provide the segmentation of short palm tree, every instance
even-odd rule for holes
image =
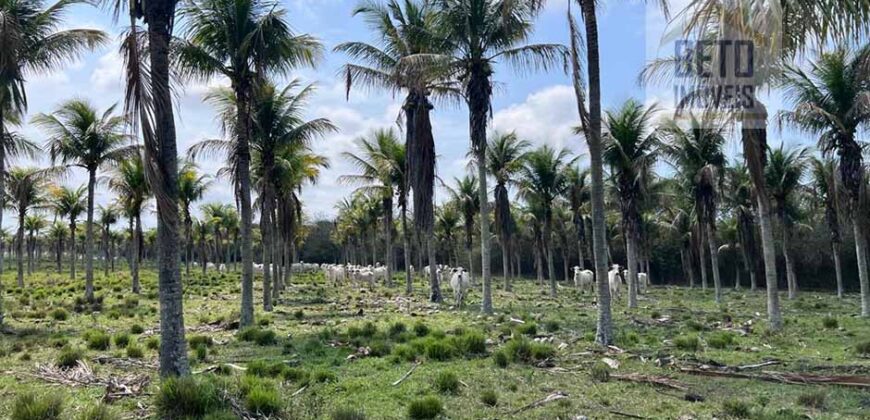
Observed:
[[[479,193],[477,190],[478,185],[477,178],[473,175],[467,175],[462,178],[455,178],[455,188],[449,188],[451,196],[458,206],[463,219],[464,237],[464,246],[468,260],[468,271],[470,278],[471,284],[474,285],[474,267],[472,250],[473,240],[473,233],[475,218],[479,211]]]
[[[48,223],[44,216],[39,214],[31,214],[26,217],[24,223],[25,230],[27,231],[27,267],[28,275],[32,274],[37,267],[34,266],[34,257],[37,257],[37,264],[38,262],[38,255],[36,256],[40,233],[46,227]]]
[[[490,268],[490,214],[486,176],[487,123],[492,110],[492,78],[495,71],[495,61],[502,61],[521,71],[548,69],[563,61],[566,51],[563,45],[551,44],[522,45],[529,40],[533,27],[532,22],[543,8],[544,2],[537,0],[432,0],[438,12],[438,27],[440,35],[446,40],[450,51],[435,66],[450,69],[453,78],[461,82],[463,95],[469,109],[471,150],[475,154],[479,182],[482,274],[483,288],[482,312],[492,314],[492,302]]]
[[[842,298],[843,292],[843,281],[840,257],[842,242],[840,217],[841,219],[842,187],[838,179],[838,169],[836,163],[833,159],[815,157],[810,160],[813,192],[815,196],[820,199],[824,207],[824,219],[829,231],[833,258],[835,268],[837,292],[838,298]]]
[[[629,100],[620,107],[606,112],[606,129],[603,159],[610,167],[619,203],[619,207],[622,218],[622,231],[625,236],[628,277],[628,307],[634,309],[637,305],[637,257],[639,233],[638,226],[640,219],[639,207],[648,181],[647,177],[658,156],[659,138],[652,129],[652,117],[656,110],[655,106],[646,106],[634,100]]]
[[[109,189],[116,193],[119,197],[118,201],[128,221],[131,239],[130,256],[130,266],[132,281],[132,293],[140,293],[139,266],[142,238],[141,214],[152,193],[145,171],[143,160],[140,154],[136,156],[117,162],[112,166],[108,180]]]
[[[530,144],[524,140],[520,140],[515,132],[507,133],[496,133],[490,137],[487,154],[487,172],[495,179],[494,197],[495,231],[498,236],[502,253],[502,259],[504,282],[504,290],[510,291],[511,287],[509,263],[511,250],[510,246],[515,229],[514,220],[511,214],[511,209],[508,186],[515,182],[515,177],[522,165],[524,155]]]
[[[286,12],[272,3],[261,0],[199,0],[188,3],[181,12],[184,19],[183,42],[179,43],[175,57],[178,70],[182,77],[206,80],[219,76],[228,77],[237,106],[237,119],[224,127],[226,137],[233,137],[237,141],[233,174],[241,215],[242,281],[242,296],[240,326],[246,327],[254,324],[253,295],[253,265],[251,179],[250,169],[251,157],[251,143],[255,134],[254,120],[256,91],[263,78],[272,75],[284,75],[301,66],[312,66],[318,59],[323,49],[317,40],[307,35],[295,35],[286,22]]]
[[[566,188],[565,168],[574,164],[574,159],[569,159],[569,152],[565,149],[557,150],[545,145],[525,154],[523,165],[520,169],[518,183],[520,196],[529,201],[534,201],[540,208],[542,235],[541,245],[546,259],[549,278],[550,295],[555,297],[557,292],[554,262],[552,233],[553,209],[556,199],[562,196]]]
[[[50,196],[50,202],[53,212],[60,218],[66,218],[69,222],[70,242],[70,279],[74,280],[76,273],[77,250],[76,245],[77,220],[81,214],[86,211],[87,199],[87,187],[84,185],[77,188],[72,188],[64,186],[59,187],[52,190]]]
[[[434,69],[410,63],[418,55],[428,56],[444,53],[446,44],[436,37],[437,12],[429,0],[386,0],[382,2],[362,1],[354,11],[354,15],[362,15],[379,41],[376,45],[363,42],[347,42],[339,45],[334,49],[350,56],[356,62],[345,65],[343,69],[348,95],[354,87],[374,88],[405,95],[402,108],[405,124],[406,175],[405,196],[409,189],[413,190],[414,224],[418,234],[427,239],[428,265],[436,266],[435,246],[432,233],[434,222],[435,146],[429,114],[433,108],[432,100],[455,97],[458,92],[454,83],[440,68]],[[437,273],[433,269],[430,273],[430,300],[439,303],[442,299]],[[406,283],[410,276],[406,273]]]
[[[17,212],[18,218],[18,228],[16,240],[17,248],[17,281],[19,287],[24,287],[24,263],[25,221],[30,210],[43,204],[45,199],[44,194],[52,177],[57,173],[52,170],[42,170],[34,168],[12,168],[5,175],[7,183],[7,196],[5,201],[6,205]]]
[[[723,126],[708,116],[698,117],[690,114],[687,126],[682,126],[674,120],[668,120],[658,130],[665,144],[664,152],[678,172],[678,177],[693,194],[699,226],[702,226],[702,241],[706,240],[711,261],[714,284],[714,296],[716,303],[721,303],[722,290],[718,260],[718,246],[716,236],[717,206],[724,180],[723,174],[725,162],[723,148],[726,141]],[[704,256],[704,243],[698,251],[701,258],[701,274],[702,286],[705,290],[707,286],[706,264]]]
[[[119,216],[119,211],[118,207],[112,204],[110,204],[105,206],[101,205],[98,206],[98,217],[102,232],[102,245],[104,256],[104,261],[103,266],[104,272],[104,276],[108,276],[110,264],[114,268],[114,256],[110,241],[111,237],[111,226],[118,222]]]
[[[862,159],[862,147],[858,140],[858,133],[863,129],[870,127],[870,103],[866,100],[870,92],[870,45],[857,50],[841,47],[820,55],[806,71],[797,67],[788,66],[784,74],[784,85],[785,95],[795,109],[782,112],[780,118],[791,125],[819,136],[819,148],[825,155],[836,153],[838,157],[839,180],[848,198],[855,241],[862,300],[861,316],[870,316],[870,275],[867,264],[868,244],[865,229],[858,214],[867,214],[862,205],[862,189],[864,185],[865,171]]]
[[[807,168],[807,151],[803,148],[785,149],[782,144],[779,148],[769,148],[768,153],[765,174],[770,195],[774,203],[774,207],[782,232],[782,250],[786,265],[788,288],[788,296],[791,300],[796,297],[798,287],[796,275],[794,268],[794,262],[790,252],[790,239],[795,221],[792,213],[796,194],[801,185],[801,180]]]
[[[93,233],[95,189],[97,180],[97,171],[109,164],[122,159],[135,152],[137,146],[130,146],[130,137],[124,133],[127,123],[125,118],[114,114],[115,106],[110,107],[101,113],[91,104],[84,100],[74,99],[64,103],[51,114],[39,114],[33,118],[33,122],[47,133],[49,137],[46,144],[46,148],[53,162],[83,168],[88,174],[88,184],[85,250],[86,280],[85,297],[89,302],[94,300],[93,274],[94,266]]]
[[[55,245],[56,271],[59,275],[62,271],[62,257],[64,246],[64,241],[69,232],[69,231],[66,225],[63,221],[57,220],[51,224],[47,233],[48,237]]]
[[[180,204],[182,209],[183,216],[185,243],[185,271],[188,276],[190,273],[190,265],[193,255],[193,247],[191,205],[195,202],[201,199],[211,185],[210,176],[198,174],[196,165],[192,162],[185,162],[179,172],[178,182],[179,186],[178,191]]]

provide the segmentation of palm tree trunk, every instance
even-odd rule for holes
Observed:
[[[761,103],[756,98],[754,103],[758,107],[760,112],[751,120],[743,120],[742,139],[744,154],[756,194],[763,253],[767,294],[767,300],[768,318],[771,330],[776,331],[782,329],[782,319],[779,302],[777,279],[776,254],[771,215],[770,204],[764,173],[764,162],[763,157],[766,151],[766,114]]]
[[[410,267],[411,257],[411,241],[407,218],[407,205],[401,205],[401,218],[403,234],[403,251],[404,257],[406,293],[407,295],[411,295],[413,291],[413,274]],[[406,190],[403,186],[403,194],[406,194]],[[401,202],[405,202],[404,198]]]
[[[89,302],[94,301],[94,291],[93,278],[94,272],[93,261],[94,257],[93,246],[93,223],[96,176],[96,170],[92,168],[89,172],[88,188],[87,209],[85,248],[86,281],[85,284],[85,299]]]
[[[706,291],[708,284],[707,280],[706,259],[706,250],[705,243],[707,243],[707,236],[703,227],[699,227],[699,233],[698,250],[700,265],[699,267],[701,276],[702,290]],[[699,226],[705,226],[706,222],[699,220]]]
[[[562,243],[564,244],[560,247],[561,252],[562,264],[563,268],[564,280],[567,284],[570,284],[569,269],[569,265],[567,249],[566,244]]]
[[[59,275],[62,271],[62,254],[64,242],[63,239],[63,235],[61,235],[56,245],[56,269]]]
[[[786,224],[784,218],[780,215],[780,221],[782,228],[782,248],[783,256],[785,261],[788,292],[788,299],[794,299],[797,294],[797,283],[794,271],[793,261],[789,250],[790,244],[790,229]]]
[[[440,282],[438,276],[438,271],[436,261],[436,242],[433,235],[431,234],[426,235],[427,241],[427,249],[430,272],[430,301],[432,302],[439,303],[443,301],[443,297],[441,293]]]
[[[132,292],[138,294],[140,291],[140,280],[139,276],[140,258],[139,260],[142,233],[140,216],[138,213],[135,217],[134,225],[132,226],[133,230],[133,244],[131,261],[132,281]]]
[[[735,270],[735,276],[734,289],[736,290],[740,290],[741,286],[741,277],[740,268],[738,264],[734,264]]]
[[[718,247],[716,241],[715,231],[713,226],[714,220],[710,220],[706,224],[706,235],[709,248],[713,277],[714,287],[714,299],[717,304],[721,302],[721,297],[722,291],[720,275],[718,263]]]
[[[25,253],[24,244],[24,224],[25,212],[22,210],[19,211],[19,226],[17,234],[17,280],[19,289],[24,287],[24,251]]]
[[[481,311],[485,314],[492,314],[493,310],[491,283],[490,252],[491,248],[490,233],[490,214],[488,198],[486,162],[487,120],[491,107],[491,88],[488,76],[479,71],[472,70],[466,93],[469,110],[469,123],[471,144],[475,156],[478,173],[479,191],[480,238],[481,248],[481,276],[483,285]]]
[[[832,242],[832,252],[835,269],[836,276],[837,296],[840,300],[843,296],[843,283],[841,263],[840,256],[840,243],[835,241],[836,242]]]
[[[103,265],[104,277],[108,277],[109,263],[110,254],[109,249],[109,240],[108,236],[109,232],[109,225],[104,225],[102,231],[102,238],[101,240],[104,257]]]
[[[626,241],[627,266],[628,276],[626,280],[628,284],[628,308],[632,309],[637,307],[637,269],[638,265],[637,260],[637,239],[634,227],[627,224],[625,225],[624,232],[627,238]]]
[[[598,291],[597,302],[598,312],[596,342],[602,345],[610,345],[613,340],[613,332],[610,294],[607,275],[607,248],[601,132],[601,97],[598,31],[595,2],[589,0],[579,0],[585,29],[589,100],[588,127],[585,133],[590,155],[590,166],[591,184],[590,193],[592,212],[593,250],[596,279]],[[572,60],[573,84],[582,116],[585,111],[582,105],[582,99],[585,94],[579,62],[579,48],[572,43]]]
[[[188,277],[190,274],[190,270],[191,260],[193,257],[192,228],[192,220],[190,212],[189,206],[184,206],[184,216],[185,238],[184,245],[185,243],[185,273]]]
[[[507,292],[511,291],[511,287],[510,258],[510,249],[508,245],[509,241],[503,236],[505,235],[500,235],[500,245],[502,253],[502,266],[503,272],[504,290]]]
[[[71,217],[70,224],[70,279],[75,281],[76,269],[76,226],[75,219]]]
[[[272,230],[273,225],[271,219],[271,200],[267,192],[263,196],[261,206],[260,228],[262,239],[262,253],[263,275],[263,310],[269,313],[272,309],[272,272],[271,268],[272,262]]]
[[[386,287],[393,287],[393,271],[394,253],[392,236],[393,220],[392,198],[391,200],[392,191],[389,193],[391,197],[383,199],[384,215],[384,226],[385,248],[386,282]]]
[[[546,254],[550,294],[553,298],[557,296],[556,279],[552,245],[551,221],[549,217],[548,217],[544,224],[544,237],[542,241],[544,245],[544,249]]]
[[[252,131],[251,126],[250,108],[251,102],[250,87],[245,85],[246,81],[236,80],[233,87],[236,95],[237,105],[237,152],[238,189],[241,221],[240,226],[241,236],[242,282],[240,328],[252,326],[254,322],[253,283],[253,256],[252,223],[251,187],[250,172],[250,152],[249,143]]]
[[[859,217],[852,217],[853,230],[856,243],[857,262],[859,271],[859,276],[861,299],[861,317],[870,317],[870,285],[868,285],[867,248],[867,240],[864,234]]]

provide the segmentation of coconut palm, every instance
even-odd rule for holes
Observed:
[[[66,217],[69,221],[70,243],[70,279],[75,280],[77,254],[76,241],[77,221],[81,213],[86,212],[87,198],[87,187],[83,185],[78,188],[72,188],[63,186],[53,189],[50,194],[51,207],[54,213],[62,219]]]
[[[767,164],[765,170],[767,185],[782,232],[782,250],[786,265],[788,288],[788,296],[790,300],[796,297],[798,285],[794,265],[794,261],[790,252],[790,241],[794,224],[794,202],[797,191],[801,186],[801,180],[807,167],[807,151],[803,148],[785,149],[783,144],[777,149],[768,148]]]
[[[585,269],[584,249],[586,245],[586,234],[584,209],[589,199],[589,169],[581,169],[575,165],[570,165],[565,170],[565,178],[566,186],[564,194],[571,213],[571,220],[574,224],[577,236],[578,260],[578,265],[581,269]]]
[[[753,188],[748,169],[745,165],[738,163],[726,168],[727,180],[727,193],[725,197],[728,205],[735,214],[738,225],[738,236],[744,265],[750,276],[750,290],[755,291],[757,287],[756,273],[757,259],[757,245],[755,229],[754,200]]]
[[[843,281],[840,257],[842,242],[840,222],[842,188],[838,178],[838,169],[834,160],[829,158],[821,158],[815,157],[810,160],[812,180],[812,185],[814,196],[821,200],[824,207],[824,219],[830,233],[832,256],[835,268],[837,292],[838,299],[843,297]]]
[[[699,226],[702,226],[702,241],[707,242],[712,268],[714,284],[714,296],[716,303],[721,303],[722,290],[718,260],[718,246],[716,236],[717,205],[724,180],[723,174],[725,162],[723,148],[726,140],[722,125],[707,115],[700,116],[689,115],[687,126],[682,126],[674,120],[668,120],[659,129],[659,133],[666,145],[663,151],[678,171],[678,176],[693,194]],[[706,290],[707,282],[703,243],[698,253],[701,257],[701,273],[702,287]]]
[[[118,201],[128,221],[128,226],[130,233],[130,266],[132,281],[132,293],[140,293],[139,266],[141,251],[140,245],[143,241],[142,236],[141,215],[152,192],[151,187],[146,175],[142,156],[135,156],[115,163],[111,168],[108,183],[108,188],[118,195]]]
[[[27,232],[27,269],[28,275],[32,274],[35,269],[34,264],[34,258],[37,250],[40,232],[46,227],[48,223],[44,216],[37,214],[30,214],[25,217],[24,223],[24,227]],[[37,262],[38,264],[38,256],[36,256]]]
[[[495,179],[494,197],[495,231],[499,238],[502,256],[504,283],[504,289],[510,292],[511,286],[509,265],[512,236],[515,231],[514,220],[511,214],[511,209],[508,191],[508,186],[515,181],[515,177],[523,162],[522,158],[529,146],[529,142],[519,139],[516,133],[495,133],[490,137],[487,154],[487,171]]]
[[[129,146],[130,137],[124,133],[127,122],[125,117],[114,115],[115,105],[100,113],[89,101],[74,99],[61,104],[52,114],[39,114],[33,118],[33,123],[43,129],[49,137],[45,146],[53,163],[59,162],[64,165],[79,167],[88,172],[87,192],[87,207],[85,252],[86,278],[85,297],[90,303],[94,298],[93,275],[93,263],[94,259],[93,238],[95,188],[97,180],[97,171],[111,163],[127,157],[136,150],[135,146]]]
[[[819,149],[826,155],[837,153],[839,180],[848,198],[855,240],[862,300],[862,316],[870,316],[870,276],[867,265],[867,233],[862,225],[862,217],[867,211],[862,207],[862,190],[865,176],[861,148],[856,135],[870,125],[870,103],[866,100],[870,92],[870,72],[866,71],[870,63],[870,44],[858,50],[840,47],[830,52],[819,55],[807,71],[794,66],[787,66],[784,79],[785,95],[795,109],[781,112],[780,118],[791,125],[819,136]]]
[[[455,234],[459,229],[461,216],[456,202],[449,202],[439,207],[436,213],[435,226],[435,233],[442,245],[442,249],[445,251],[448,264],[457,265],[458,263],[457,247]]]
[[[104,272],[104,276],[108,276],[110,264],[114,267],[114,254],[110,243],[111,233],[111,226],[118,222],[119,216],[119,208],[112,204],[110,204],[105,206],[101,205],[98,206],[98,217],[102,232],[102,244],[104,255],[104,262],[103,266]]]
[[[546,144],[525,154],[522,166],[519,171],[518,183],[520,196],[527,201],[534,201],[540,208],[541,242],[543,254],[547,262],[547,269],[549,277],[550,295],[556,297],[556,279],[554,263],[552,231],[553,211],[555,200],[563,194],[566,188],[565,167],[573,165],[574,159],[569,159],[569,153],[566,149],[556,150]]]
[[[432,0],[439,12],[438,23],[440,34],[449,44],[450,54],[443,60],[438,60],[438,65],[450,69],[454,78],[461,83],[463,95],[469,109],[471,149],[475,156],[478,173],[480,201],[481,250],[483,289],[482,312],[492,314],[492,302],[490,268],[490,213],[487,195],[486,172],[487,124],[492,108],[492,77],[495,71],[495,61],[501,61],[510,65],[518,71],[547,70],[555,66],[564,57],[565,47],[555,44],[521,45],[527,42],[532,31],[532,22],[541,10],[544,2],[536,0]]]
[[[250,174],[251,144],[255,135],[255,97],[260,84],[268,75],[284,75],[301,66],[313,66],[321,54],[322,47],[318,41],[310,36],[294,34],[287,23],[285,11],[271,3],[260,0],[201,0],[188,3],[181,12],[184,19],[184,41],[177,46],[177,68],[183,78],[206,80],[219,76],[229,79],[237,110],[236,119],[223,127],[225,136],[234,138],[236,142],[233,179],[238,198],[241,216],[242,280],[242,296],[240,326],[247,327],[254,323],[253,292],[253,268],[251,182]]]
[[[178,192],[180,204],[182,209],[185,234],[185,271],[188,276],[190,273],[190,265],[193,255],[192,220],[190,208],[193,203],[201,199],[211,185],[210,177],[207,175],[200,175],[197,171],[196,165],[192,162],[185,162],[179,172],[178,181]]]
[[[59,275],[62,271],[62,256],[64,248],[64,241],[69,232],[69,231],[66,225],[63,221],[57,220],[51,224],[47,233],[48,238],[55,243],[56,271]]]
[[[639,234],[638,225],[640,220],[639,207],[649,180],[647,177],[658,156],[658,146],[660,142],[656,132],[652,131],[652,117],[657,108],[653,106],[648,107],[634,100],[630,99],[617,109],[606,112],[606,120],[607,132],[605,138],[606,143],[603,158],[611,168],[611,174],[614,180],[622,221],[622,228],[626,245],[628,280],[628,308],[635,308],[637,304],[637,255]]]
[[[432,100],[450,99],[455,97],[458,92],[454,83],[442,69],[408,64],[412,57],[427,56],[445,53],[447,44],[438,39],[436,32],[437,15],[431,1],[403,0],[386,0],[385,2],[363,1],[354,10],[354,15],[361,15],[378,38],[379,43],[349,42],[338,45],[335,49],[348,55],[356,62],[345,65],[342,71],[345,75],[348,95],[354,87],[375,88],[405,95],[402,108],[405,124],[406,175],[408,180],[404,188],[413,190],[414,225],[419,235],[426,239],[429,265],[436,266],[435,248],[432,231],[434,223],[435,146],[429,114],[433,108]],[[430,271],[430,300],[439,303],[442,299],[439,281],[435,270]],[[406,273],[406,283],[410,276]]]
[[[467,175],[460,179],[455,177],[455,188],[448,188],[453,199],[457,204],[463,219],[464,237],[464,246],[468,260],[468,268],[471,284],[475,285],[473,273],[474,269],[472,249],[473,241],[473,233],[475,216],[479,210],[479,194],[477,190],[477,178],[473,175]]]
[[[24,287],[24,261],[25,221],[30,210],[43,204],[45,200],[44,194],[52,177],[56,175],[56,170],[42,170],[34,168],[13,168],[5,174],[7,185],[5,204],[18,213],[18,228],[16,240],[17,248],[17,282],[19,287]]]

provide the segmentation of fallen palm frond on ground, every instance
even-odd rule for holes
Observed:
[[[637,374],[633,373],[621,374],[610,373],[609,377],[613,379],[630,382],[651,384],[681,391],[687,391],[688,387],[676,380],[665,376],[660,376]]]
[[[769,371],[762,371],[759,373],[744,373],[740,371],[732,370],[724,370],[720,368],[715,368],[681,367],[679,370],[684,373],[703,376],[724,377],[750,379],[789,384],[800,384],[835,385],[870,389],[870,376],[846,375],[820,375],[801,373],[796,373]]]
[[[103,386],[107,388],[103,398],[106,402],[114,401],[121,398],[141,395],[150,382],[150,377],[143,374],[118,376],[117,375],[102,377],[94,373],[90,365],[83,361],[79,361],[75,367],[63,369],[51,364],[45,364],[37,365],[35,373],[26,375],[49,382],[73,387],[80,386]]]
[[[97,356],[92,358],[93,361],[99,364],[109,364],[122,369],[137,368],[141,368],[151,370],[157,370],[157,363],[153,361],[146,361],[130,358],[123,358],[107,356],[103,355],[104,356]]]
[[[568,394],[564,392],[560,391],[556,391],[543,398],[532,402],[514,411],[513,414],[517,414],[521,412],[541,406],[551,402],[556,401],[563,399],[568,398]]]

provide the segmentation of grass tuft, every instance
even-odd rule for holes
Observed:
[[[14,401],[10,415],[11,420],[52,420],[61,419],[61,415],[63,411],[64,403],[63,397],[55,393],[51,393],[40,395],[31,392],[27,392],[18,396]]]
[[[443,411],[443,405],[440,399],[435,396],[425,396],[411,401],[408,408],[408,415],[410,419],[419,420],[433,419],[439,416]]]

